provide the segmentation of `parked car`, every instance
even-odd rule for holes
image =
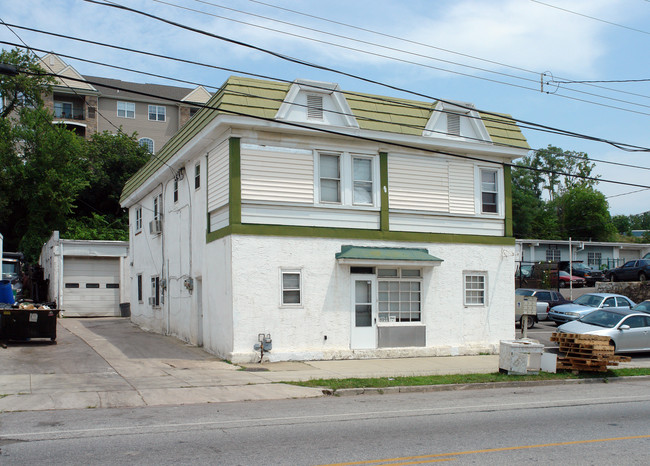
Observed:
[[[650,351],[650,314],[632,310],[598,309],[574,321],[559,326],[558,331],[562,333],[570,333],[608,336],[617,353]]]
[[[594,286],[596,281],[604,281],[604,276],[602,271],[592,269],[580,261],[559,261],[558,266],[559,270],[569,273],[574,276],[580,277],[585,279],[586,285],[591,287]]]
[[[559,287],[562,288],[571,286],[574,287],[584,287],[586,284],[586,280],[583,278],[571,275],[564,271],[552,271],[550,274],[550,280],[551,286],[558,286],[558,275],[559,277]]]
[[[558,305],[571,303],[571,301],[566,299],[562,294],[556,291],[530,288],[520,288],[515,291],[515,295],[528,296],[532,296],[536,297],[538,302],[544,302],[549,304],[549,309]],[[547,320],[548,317],[547,313],[541,315],[538,309],[537,317],[538,315],[538,320]]]
[[[646,300],[642,302],[633,307],[632,310],[633,310],[637,312],[645,312],[650,314],[650,300]]]
[[[624,296],[616,294],[606,293],[589,293],[581,296],[575,300],[570,304],[566,304],[553,307],[548,313],[549,318],[559,325],[582,317],[597,309],[622,310],[629,310],[636,304]]]
[[[650,276],[650,259],[641,259],[627,262],[623,265],[614,269],[609,270],[607,274],[611,281],[646,281]]]

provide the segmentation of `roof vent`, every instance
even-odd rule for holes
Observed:
[[[307,115],[308,119],[315,120],[323,120],[324,113],[323,112],[323,95],[307,94]]]

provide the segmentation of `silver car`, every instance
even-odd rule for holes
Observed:
[[[604,293],[589,293],[581,296],[575,300],[570,304],[566,304],[553,307],[548,314],[549,319],[553,320],[558,325],[577,319],[597,309],[613,309],[628,310],[636,304],[624,296],[616,294]]]
[[[557,328],[560,333],[571,333],[606,336],[610,338],[616,353],[650,351],[650,314],[629,310],[608,310],[600,309],[592,312],[577,320],[562,325]]]

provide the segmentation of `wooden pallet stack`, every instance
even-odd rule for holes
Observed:
[[[581,371],[607,372],[607,366],[616,366],[620,362],[627,362],[631,361],[631,357],[619,356],[614,356],[614,348],[610,343],[610,338],[605,336],[560,333],[556,332],[551,335],[551,341],[557,342],[559,346],[559,350],[563,355],[558,356],[557,363],[557,369]]]

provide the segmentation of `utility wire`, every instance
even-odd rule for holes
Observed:
[[[230,43],[261,52],[289,62],[342,75],[365,82],[381,86],[401,92],[405,92],[425,98],[457,106],[471,111],[476,109],[461,104],[430,96],[425,94],[407,90],[399,87],[361,76],[339,70],[322,65],[311,63],[304,60],[289,56],[267,49],[244,42],[223,36],[215,34],[190,26],[179,23],[142,11],[130,8],[119,4],[100,2],[96,0],[83,0],[86,2],[123,10],[147,17],[173,26]],[[597,142],[602,142],[625,151],[634,152],[641,151],[645,152],[650,151],[650,149],[643,147],[628,144],[624,144],[612,141],[568,131],[564,131],[564,134],[583,137],[583,138]],[[556,131],[563,131],[559,129],[519,119],[513,119],[522,123]],[[480,110],[481,113],[499,117],[499,115],[488,111]]]
[[[75,37],[36,29],[18,25],[10,24],[10,26],[26,30],[43,34],[91,44],[144,55],[174,61],[230,72],[266,79],[289,83],[294,81],[285,79],[223,67],[180,58],[173,57],[129,48]],[[541,128],[534,124],[526,125],[520,121],[519,127],[535,131],[546,132],[552,134],[586,139],[591,140],[591,136],[577,135],[568,135],[565,130],[557,129],[549,129]],[[345,91],[346,94],[362,96],[384,102],[397,102],[396,100],[378,96]],[[517,126],[517,120],[511,117],[505,120],[503,116],[498,116],[497,121],[502,124]],[[430,107],[417,106],[413,105],[414,108],[430,110]],[[399,105],[405,105],[403,101],[399,101]],[[81,58],[69,57],[83,61]],[[10,45],[17,45],[11,43],[5,42]],[[61,56],[69,56],[61,54]],[[410,92],[406,90],[403,92]]]
[[[530,70],[524,68],[459,52],[404,38],[369,29],[338,21],[318,16],[292,9],[286,8],[269,3],[257,0],[249,0],[250,2],[266,6],[272,8],[296,14],[304,17],[311,18],[360,31],[365,32],[415,45],[424,47],[488,63],[515,70],[526,72],[540,76],[542,72]],[[588,84],[589,86],[617,93],[626,94],[644,98],[650,99],[650,96],[592,84]]]
[[[497,162],[479,157],[424,148],[413,145],[388,141],[378,138],[368,137],[320,127],[316,127],[305,124],[264,117],[202,104],[196,104],[197,107],[219,112],[292,127],[359,140],[390,145],[396,147],[415,150],[469,160],[499,165],[506,167],[525,169],[532,171],[563,176],[591,181],[615,184],[647,189],[650,189],[650,186],[627,182],[606,179],[534,167],[526,166],[505,162]],[[82,82],[145,96],[182,104],[181,100],[106,84],[78,78],[67,78],[74,81]],[[20,70],[25,74],[36,76],[43,75],[52,75],[49,73],[36,73],[26,70]]]
[[[56,53],[57,56],[63,57],[97,65],[177,82],[196,86],[200,86],[211,89],[217,89],[220,87],[209,84],[175,78],[167,76],[100,62],[94,60],[86,59],[61,53]],[[568,158],[574,158],[588,161],[644,170],[650,170],[650,167],[628,164],[597,159],[571,154],[563,154]],[[324,109],[324,112],[349,117],[353,117],[360,120],[385,123],[385,121],[367,117],[361,117],[349,113]],[[285,100],[242,92],[229,91],[240,96],[272,101],[281,103]],[[431,132],[448,136],[451,135],[446,132],[427,129],[426,126],[402,123],[399,125],[414,129]],[[409,108],[431,111],[431,107],[409,104]],[[517,148],[521,148],[512,144],[498,143],[492,143],[499,146]],[[464,136],[465,139],[481,142],[486,142],[482,139]],[[20,45],[13,43],[4,41],[0,41],[0,43],[16,47],[20,47]],[[44,53],[55,53],[46,50],[35,48],[30,49]],[[301,104],[293,103],[294,106],[307,108],[307,104]],[[480,117],[475,117],[471,115],[466,115],[467,118],[475,118],[479,120],[484,120]],[[389,103],[399,103],[393,100],[388,99],[384,100]],[[363,95],[348,92],[344,92],[345,94],[358,95]],[[441,113],[455,113],[448,111],[442,110]],[[119,130],[111,121],[107,119],[110,124]],[[382,99],[378,96],[370,96],[376,99]],[[403,102],[399,102],[400,105],[408,105]],[[531,149],[535,152],[543,149]],[[531,129],[525,126],[521,125],[522,128]],[[485,121],[495,121],[488,118]]]
[[[468,68],[475,70],[521,80],[534,83],[536,87],[530,87],[493,79],[404,59],[327,41],[264,26],[210,13],[160,0],[152,0],[152,1],[188,11],[210,16],[253,27],[306,40],[386,59],[454,74],[531,91],[538,92],[538,79],[527,78],[451,61],[405,50],[378,44],[333,33],[323,31],[259,15],[201,0],[193,1],[264,19],[320,33],[397,52]],[[621,103],[650,109],[650,105],[643,104],[627,100],[619,99],[568,87],[568,91]],[[604,105],[597,102],[582,100],[586,102],[598,105]],[[624,111],[633,111],[623,108],[609,106]],[[650,116],[650,113],[634,112],[644,114]],[[559,97],[568,97],[560,93]]]
[[[598,18],[577,12],[546,3],[538,0],[529,0],[535,3],[551,8],[557,9],[568,13],[586,18],[611,25],[629,30],[640,33],[650,35],[650,32],[634,28],[616,23]]]

